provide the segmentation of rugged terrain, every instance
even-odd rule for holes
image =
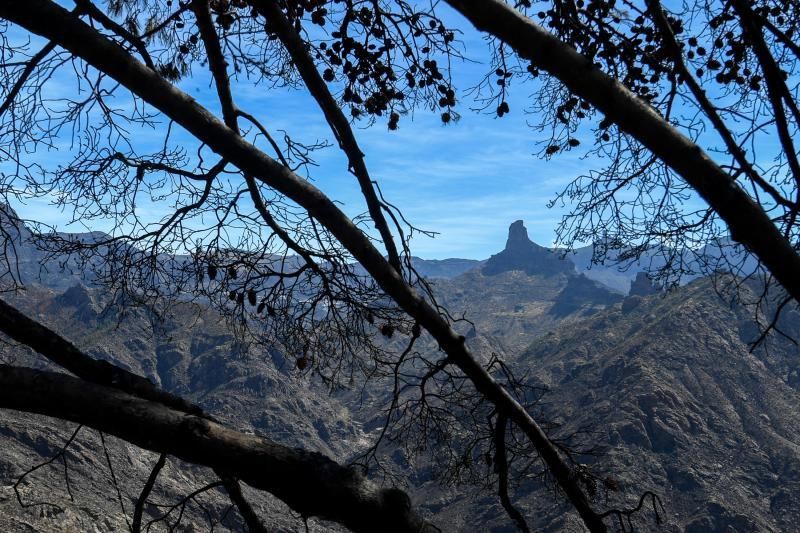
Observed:
[[[611,309],[543,336],[518,358],[519,364],[533,368],[533,379],[552,390],[546,398],[550,412],[566,421],[564,432],[587,426],[595,432],[594,444],[604,447],[607,452],[597,459],[585,458],[602,478],[610,474],[628,494],[627,506],[635,503],[631,495],[648,490],[660,495],[667,512],[666,530],[691,532],[712,531],[791,531],[796,525],[793,518],[800,515],[800,395],[783,368],[775,365],[775,361],[796,369],[800,362],[796,345],[773,339],[768,355],[763,349],[750,354],[749,343],[754,339],[750,315],[739,308],[732,308],[718,297],[708,280],[700,280],[664,296],[655,295],[642,299],[636,296]]]
[[[460,324],[468,343],[480,354],[499,353],[534,385],[549,389],[538,408],[539,414],[563,423],[553,434],[563,437],[587,429],[582,442],[600,447],[604,453],[578,457],[601,480],[613,480],[597,489],[597,506],[634,506],[645,490],[658,494],[664,506],[664,531],[790,531],[800,513],[800,380],[800,352],[793,343],[777,338],[751,353],[749,344],[757,335],[749,311],[720,299],[709,280],[698,280],[668,293],[657,292],[644,277],[627,274],[629,296],[586,277],[568,260],[530,242],[521,222],[513,224],[505,249],[486,261],[417,262],[418,269],[431,275],[440,302],[472,322]],[[79,283],[79,275],[49,268],[24,292],[7,299],[32,316],[60,332],[98,358],[110,359],[197,403],[235,427],[346,460],[369,443],[378,432],[380,385],[362,406],[353,394],[329,395],[327,390],[287,365],[279,352],[240,345],[217,315],[200,305],[186,303],[162,323],[143,307],[120,313],[109,295]],[[65,454],[70,483],[68,488],[61,459],[33,473],[22,485],[23,502],[47,501],[55,505],[19,506],[11,486],[23,471],[54,456],[76,428],[43,418],[2,410],[0,420],[0,531],[125,531],[125,520],[98,433],[83,428]],[[514,531],[493,492],[440,486],[423,460],[409,476],[410,490],[417,502],[443,530]],[[512,496],[536,530],[581,531],[579,523],[545,483],[521,479]],[[106,442],[127,515],[156,457],[109,438]],[[172,464],[160,479],[155,500],[171,505],[212,479],[207,471]],[[213,489],[201,498],[207,510],[190,503],[187,531],[208,531],[210,516],[219,531],[240,529],[234,512],[226,514],[225,496]],[[251,494],[269,526],[281,531],[304,529],[301,521],[275,501]],[[0,350],[19,364],[42,365],[35,355],[11,345]],[[649,507],[632,518],[639,530],[655,529],[654,515]],[[42,270],[39,254],[23,250],[23,266],[28,275]],[[800,333],[800,318],[787,315],[785,329]],[[167,510],[152,506],[147,510],[150,520]],[[312,530],[329,530],[328,524],[311,523]]]
[[[242,346],[229,331],[224,321],[211,311],[195,304],[185,304],[166,320],[152,315],[146,308],[120,308],[100,290],[78,285],[62,292],[33,287],[9,300],[21,309],[62,334],[96,358],[107,359],[193,401],[233,428],[265,435],[278,442],[317,451],[339,460],[348,458],[352,447],[366,443],[359,424],[353,420],[347,408],[328,396],[323,388],[311,388],[278,354],[266,349]],[[36,472],[21,487],[24,502],[48,502],[52,504],[20,509],[11,486],[21,473],[56,454],[75,429],[74,425],[28,414],[2,410],[0,417],[0,531],[93,531],[126,531],[133,505],[157,456],[108,437],[107,442],[127,515],[122,513],[97,432],[84,428],[65,454],[74,500],[70,498],[61,460]],[[216,479],[210,472],[199,468],[181,468],[171,463],[160,477],[155,498],[166,506],[178,503],[184,496]],[[269,525],[287,530],[301,527],[300,521],[278,502],[254,496]],[[237,530],[241,527],[234,512],[222,521],[227,505],[224,494],[213,490],[199,500],[209,506],[212,521],[221,521],[216,530]],[[36,355],[15,346],[2,346],[0,356],[17,364],[45,366]],[[210,524],[201,508],[191,503],[188,509],[195,532],[209,530]],[[150,519],[157,518],[169,508],[148,508]],[[175,522],[180,508],[171,513],[167,522]]]

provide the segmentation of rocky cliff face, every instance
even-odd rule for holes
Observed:
[[[504,250],[490,257],[482,269],[484,275],[490,276],[510,271],[521,271],[531,274],[550,276],[574,272],[574,264],[567,259],[563,259],[550,250],[536,244],[530,240],[522,220],[518,220],[511,224],[506,245]]]
[[[622,296],[599,283],[575,272],[573,264],[553,252],[530,241],[522,221],[516,221],[510,227],[505,249],[494,255],[480,268],[473,269],[455,278],[435,280],[435,289],[439,298],[451,312],[464,315],[475,323],[475,332],[490,338],[496,350],[523,350],[535,338],[562,323],[581,319],[620,301]]]
[[[126,309],[123,315],[103,291],[78,285],[62,293],[33,286],[10,302],[54,329],[98,359],[106,359],[196,403],[233,428],[266,436],[281,443],[323,453],[344,462],[366,439],[346,407],[330,397],[324,387],[313,386],[268,349],[244,350],[219,315],[197,304],[179,304],[163,323],[145,307]],[[61,461],[36,471],[20,486],[23,502],[37,504],[21,508],[11,486],[24,471],[53,457],[76,428],[71,424],[25,413],[0,410],[0,532],[127,531],[125,515],[120,509],[98,433],[84,428],[65,454],[70,483],[68,488]],[[128,516],[157,456],[107,436],[106,442]],[[223,491],[212,490],[187,507],[182,531],[242,531],[242,523],[235,513],[225,513],[230,502]],[[152,501],[172,505],[216,478],[210,471],[170,461],[158,481]],[[247,492],[267,525],[280,531],[303,531],[303,525],[278,501],[253,491]],[[10,345],[1,345],[0,360],[36,367],[46,366],[41,357]],[[164,531],[177,520],[178,508],[150,531]],[[152,505],[146,509],[145,522],[158,518],[169,509]]]
[[[631,296],[647,296],[658,293],[658,289],[644,272],[638,272],[635,278],[631,283],[629,294]]]
[[[612,475],[629,495],[618,504],[631,505],[637,492],[652,491],[660,495],[667,511],[665,530],[693,533],[704,531],[789,531],[796,527],[793,517],[800,515],[800,394],[775,361],[800,365],[800,354],[792,342],[775,340],[768,351],[750,352],[750,314],[719,299],[709,280],[702,280],[664,296],[642,297],[634,310],[626,312],[619,306],[567,327],[561,327],[537,340],[517,361],[532,370],[536,384],[549,387],[548,404],[567,424],[560,431],[568,433],[584,426],[595,430],[592,442],[605,448],[604,456],[584,458],[601,477]],[[643,518],[639,524],[646,529],[656,526]]]

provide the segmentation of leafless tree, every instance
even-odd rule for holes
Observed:
[[[687,274],[729,271],[757,281],[766,292],[754,305],[766,331],[774,327],[774,310],[798,305],[798,164],[793,138],[799,123],[796,98],[798,50],[791,37],[798,32],[796,6],[789,2],[687,2],[666,6],[656,0],[607,2],[484,2],[454,0],[448,3],[494,39],[500,87],[484,97],[498,104],[498,115],[509,111],[504,99],[512,83],[537,78],[542,82],[532,109],[541,115],[538,127],[548,132],[541,151],[548,157],[589,144],[588,154],[599,165],[573,181],[556,200],[570,203],[573,209],[559,227],[562,244],[596,242],[595,259],[638,260],[645,252],[661,254],[659,270],[653,274],[669,285]],[[706,245],[717,249],[708,255]]]
[[[454,37],[431,9],[420,10],[408,3],[330,6],[322,3],[214,2],[196,1],[174,5],[170,2],[112,2],[103,8],[80,0],[71,13],[51,1],[5,4],[0,14],[9,26],[4,33],[4,156],[15,167],[8,186],[34,195],[52,192],[80,221],[112,220],[113,231],[78,241],[55,234],[39,235],[43,249],[77,256],[113,289],[142,304],[192,296],[208,298],[241,327],[262,335],[295,359],[296,367],[310,370],[333,385],[356,374],[400,378],[400,388],[388,416],[399,434],[411,430],[408,420],[421,421],[412,431],[424,439],[449,439],[457,419],[454,400],[466,398],[491,421],[502,417],[531,447],[530,454],[557,483],[592,530],[606,529],[583,489],[587,478],[519,403],[494,362],[475,358],[410,262],[407,236],[416,231],[381,195],[369,173],[347,118],[326,83],[339,75],[344,82],[341,97],[352,117],[388,117],[389,128],[396,127],[401,111],[428,104],[440,110],[443,123],[455,119],[455,98],[445,67]],[[231,82],[249,79],[261,84],[303,84],[318,103],[363,193],[366,215],[350,219],[316,187],[296,173],[308,169],[314,147],[285,136],[281,145],[263,117],[237,106]],[[209,72],[222,110],[222,121],[178,89],[174,82],[198,69]],[[68,127],[75,146],[70,160],[56,168],[37,167],[27,153],[58,141]],[[45,100],[47,83],[60,75],[64,66],[78,85],[74,93]],[[486,450],[451,448],[455,463],[490,452],[497,441],[467,435],[447,444],[484,442]],[[13,394],[3,405],[48,414],[47,404],[65,406],[64,399],[52,397],[36,407],[30,395]],[[61,413],[48,412],[141,443],[83,412]],[[170,206],[166,217],[149,221],[135,210],[144,202]],[[38,40],[13,40],[11,25],[46,39],[39,51],[27,52]],[[154,129],[163,135],[159,143],[140,146],[134,131]],[[259,485],[231,465],[213,465],[225,476]],[[211,457],[191,457],[148,441],[150,449],[207,464]],[[102,378],[68,368],[82,379],[105,386],[119,383],[119,378]],[[409,337],[409,349],[391,350],[383,338]],[[180,127],[195,138],[192,150],[174,140]],[[425,329],[434,350],[411,349]],[[8,368],[9,381],[24,380],[24,370]],[[304,515],[332,516],[327,510],[302,509]],[[119,108],[113,97],[125,93],[131,101]],[[412,513],[403,527],[418,528],[419,518]],[[373,226],[384,250],[377,249],[367,225]],[[123,390],[154,402],[148,394],[141,395],[140,386]],[[263,487],[298,507],[277,488]],[[14,329],[5,320],[3,332],[14,337]],[[403,497],[391,501],[406,509]],[[276,153],[270,158],[258,145]],[[159,396],[166,409],[173,404]],[[31,345],[33,338],[17,339]]]
[[[85,225],[111,220],[113,231],[86,241],[39,233],[43,249],[79,257],[109,286],[136,301],[156,305],[172,298],[208,298],[239,327],[275,343],[303,370],[311,371],[333,386],[355,376],[386,376],[396,384],[387,415],[390,431],[446,444],[452,476],[481,456],[493,458],[501,503],[521,529],[528,527],[508,496],[509,470],[534,462],[555,481],[591,531],[605,531],[604,517],[627,516],[627,511],[601,511],[592,496],[597,482],[530,414],[526,392],[498,360],[473,355],[450,316],[412,267],[407,238],[417,230],[383,197],[365,162],[349,120],[384,121],[394,130],[406,112],[422,106],[436,111],[444,124],[457,119],[456,94],[448,73],[457,34],[438,17],[437,7],[395,2],[234,0],[148,1],[112,0],[103,5],[77,0],[71,12],[50,0],[8,0],[0,6],[2,25],[0,146],[6,166],[0,193],[34,196],[51,194]],[[669,244],[704,242],[726,224],[733,239],[753,253],[792,299],[800,297],[800,260],[796,251],[796,154],[790,137],[798,122],[791,86],[793,15],[781,18],[768,6],[735,2],[669,13],[657,3],[556,2],[541,9],[551,34],[527,17],[538,9],[526,1],[514,7],[498,0],[448,0],[450,5],[495,39],[497,115],[510,112],[505,96],[514,76],[547,74],[541,107],[553,132],[544,155],[579,146],[578,123],[601,112],[596,151],[609,156],[610,167],[575,181],[565,195],[578,200],[577,216],[567,218],[563,227],[565,241],[583,240],[601,224],[611,223],[607,242],[633,243],[645,250],[656,238]],[[133,378],[79,357],[85,369],[52,354],[57,335],[39,331],[51,343],[41,347],[28,337],[20,340],[97,388],[82,386],[70,378],[4,366],[3,406],[58,416],[112,433],[153,450],[215,467],[228,486],[238,479],[272,492],[300,510],[289,488],[251,478],[240,463],[215,464],[213,450],[193,447],[196,432],[220,437],[209,445],[231,447],[234,457],[273,457],[283,452],[226,432],[203,414]],[[352,219],[301,174],[311,172],[317,141],[303,142],[270,130],[270,118],[241,107],[235,95],[238,84],[302,86],[315,99],[361,190],[366,212]],[[152,438],[146,442],[81,408],[101,399],[122,417],[146,414],[181,449]],[[782,143],[775,166],[763,170],[745,147],[766,128],[775,128]],[[181,78],[210,78],[221,110],[219,118],[178,88]],[[409,531],[422,522],[395,491],[373,491],[372,511],[402,510]],[[376,527],[354,516],[354,506],[337,506],[339,515],[316,500],[302,512],[341,521],[353,529]],[[69,160],[53,169],[40,165],[30,154],[61,142],[67,136],[73,141]],[[699,127],[711,123],[730,162],[721,164],[700,147]],[[714,22],[711,31],[682,43],[684,19],[699,12]],[[696,77],[704,79],[718,69],[721,101],[713,103]],[[699,109],[687,124],[675,124],[674,101]],[[175,425],[175,412],[195,415],[197,427],[184,436]],[[680,202],[688,190],[700,196],[709,207],[686,211]],[[136,209],[144,203],[165,207],[165,216],[148,219]],[[51,394],[30,394],[34,376],[52,386]],[[47,93],[54,80],[75,84],[72,92]],[[725,104],[729,94],[745,95],[744,105]],[[158,142],[140,142],[142,131],[159,134]],[[121,408],[125,402],[143,403],[133,414]],[[750,120],[744,128],[732,125],[744,113]],[[324,483],[332,489],[344,481],[334,476]],[[382,338],[405,337],[402,348]],[[707,65],[692,76],[692,61]],[[745,57],[753,64],[746,75],[741,68]],[[423,336],[433,349],[415,346]],[[730,65],[716,58],[731,51]],[[2,332],[15,336],[6,319]],[[630,203],[622,193],[637,192]]]

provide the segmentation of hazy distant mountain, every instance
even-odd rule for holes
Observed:
[[[637,261],[617,261],[626,250],[611,251],[603,264],[592,264],[594,245],[576,249],[565,256],[575,264],[576,270],[597,281],[622,293],[627,294],[631,284],[641,272],[655,272],[666,264],[666,258],[673,255],[672,250],[653,248],[645,251]],[[710,243],[696,251],[684,251],[678,255],[677,261],[684,271],[679,276],[680,284],[685,284],[700,277],[702,272],[730,272],[740,276],[745,276],[754,272],[758,266],[757,261],[730,239],[724,238]]]
[[[479,267],[486,262],[482,260],[465,259],[453,258],[437,260],[427,260],[416,257],[412,257],[412,263],[417,272],[424,277],[431,279],[440,278],[452,278],[460,275],[468,271]]]
[[[59,257],[46,251],[45,241],[30,229],[9,205],[0,205],[0,246],[3,259],[0,263],[0,278],[7,277],[10,273],[16,281],[25,284],[34,284],[60,290],[64,290],[80,282],[91,283],[94,279],[91,269],[84,269],[76,258]],[[97,242],[109,236],[101,232],[87,232],[85,233],[57,233],[52,235],[64,241],[83,243]]]
[[[484,275],[495,275],[503,272],[518,271],[541,275],[552,275],[574,271],[619,293],[626,294],[639,273],[654,271],[664,266],[666,251],[654,249],[644,252],[638,261],[615,264],[621,252],[612,250],[604,264],[592,264],[594,245],[582,247],[568,253],[541,246],[530,240],[522,219],[511,224],[505,248],[488,259],[482,260],[455,258],[427,259],[412,257],[412,263],[420,275],[430,279],[452,279],[472,270],[481,269]],[[16,247],[7,251],[18,261],[17,265],[24,282],[32,282],[63,290],[80,281],[91,284],[94,280],[91,272],[81,269],[76,259],[58,260],[50,256],[33,245],[37,238],[19,220],[15,212],[7,205],[0,207],[0,224],[9,233],[0,237],[9,237]],[[697,271],[726,271],[741,275],[751,274],[757,267],[757,262],[729,239],[720,239],[698,251],[682,253],[684,264]],[[58,233],[59,238],[83,242],[95,242],[109,236],[101,232],[83,233]],[[697,279],[701,274],[681,274],[681,285]],[[276,256],[276,259],[293,262],[300,260],[294,257]]]

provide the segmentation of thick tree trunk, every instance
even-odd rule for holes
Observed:
[[[95,384],[113,387],[139,397],[157,402],[171,408],[187,413],[208,418],[199,407],[175,395],[169,393],[155,386],[151,381],[125,370],[106,361],[95,360],[57,333],[25,315],[4,301],[0,299],[0,331],[12,339],[31,348],[55,364],[84,380]]]
[[[768,214],[718,165],[695,143],[679,132],[650,106],[638,98],[621,83],[594,66],[591,61],[501,0],[445,0],[471,22],[476,28],[497,38],[511,47],[523,58],[530,60],[538,67],[556,77],[574,93],[594,105],[625,132],[645,146],[693,187],[708,204],[727,224],[732,238],[744,245],[757,256],[779,282],[796,301],[800,303],[800,256],[771,220]]]
[[[592,508],[575,472],[532,417],[483,367],[464,344],[464,338],[458,335],[444,318],[410,286],[373,245],[368,237],[321,191],[266,155],[226,126],[192,98],[175,87],[86,24],[50,0],[2,0],[0,4],[0,16],[36,34],[53,41],[117,81],[180,125],[246,174],[254,176],[300,205],[319,221],[344,245],[390,297],[433,336],[452,362],[472,381],[478,391],[501,411],[528,436],[557,482],[591,531],[604,532],[606,528],[599,516]]]
[[[113,388],[96,385],[67,375],[0,364],[0,407],[41,414],[82,424],[117,437],[146,449],[174,456],[189,462],[226,472],[254,487],[273,494],[303,516],[313,516],[343,524],[354,531],[367,532],[379,531],[416,533],[431,528],[412,510],[408,496],[398,489],[383,489],[366,479],[354,469],[342,466],[320,454],[280,445],[263,438],[237,432],[207,419],[176,410]]]
[[[30,347],[51,361],[79,377],[80,387],[92,387],[98,405],[102,405],[103,416],[114,421],[116,406],[114,398],[102,396],[110,389],[145,402],[150,411],[188,417],[196,424],[201,420],[225,430],[221,434],[237,433],[218,424],[198,406],[158,388],[146,379],[131,373],[108,362],[95,360],[55,332],[23,314],[0,299],[0,330],[14,340]],[[407,502],[408,498],[403,492],[395,489],[379,489],[357,474],[320,454],[286,447],[264,439],[256,439],[265,444],[262,451],[266,461],[283,461],[287,455],[307,464],[300,470],[311,471],[327,465],[327,474],[324,468],[319,471],[319,475],[331,475],[329,490],[336,491],[334,485],[344,479],[349,485],[340,487],[344,491],[378,491]],[[281,499],[287,495],[294,500],[284,503],[307,516],[315,516],[349,525],[355,522],[349,513],[357,516],[372,512],[376,499],[382,497],[377,493],[365,500],[365,508],[359,510],[352,506],[336,516],[325,515],[328,511],[327,506],[314,501],[303,501],[297,498],[295,486],[298,482],[293,475],[285,476],[274,469],[278,476],[271,479],[272,485],[268,487],[252,483],[257,488],[262,488]],[[64,398],[57,395],[45,394],[40,398],[40,407],[14,407],[3,400],[0,392],[0,407],[10,407],[76,421],[112,434],[148,449],[192,461],[188,458],[174,453],[157,443],[151,447],[130,439],[123,434],[94,425],[90,422],[59,415],[57,404]],[[252,531],[257,531],[260,523],[238,488],[237,473],[228,469],[226,465],[218,466],[200,459],[193,462],[211,467],[225,482],[232,499],[243,514]],[[425,526],[425,522],[410,508],[402,513],[408,523],[417,528]],[[9,379],[16,375],[27,379],[31,370],[6,367],[11,371]],[[74,380],[65,385],[71,393],[75,393]],[[319,486],[320,480],[311,478],[305,481]],[[40,373],[53,379],[61,374]],[[175,445],[191,447],[190,441]],[[81,417],[87,414],[79,410],[75,416]],[[397,531],[406,531],[401,523]],[[253,438],[239,434],[248,440]],[[287,469],[295,468],[287,463]],[[310,498],[318,495],[309,493]],[[350,523],[341,520],[349,518]],[[377,510],[384,513],[390,510]]]

